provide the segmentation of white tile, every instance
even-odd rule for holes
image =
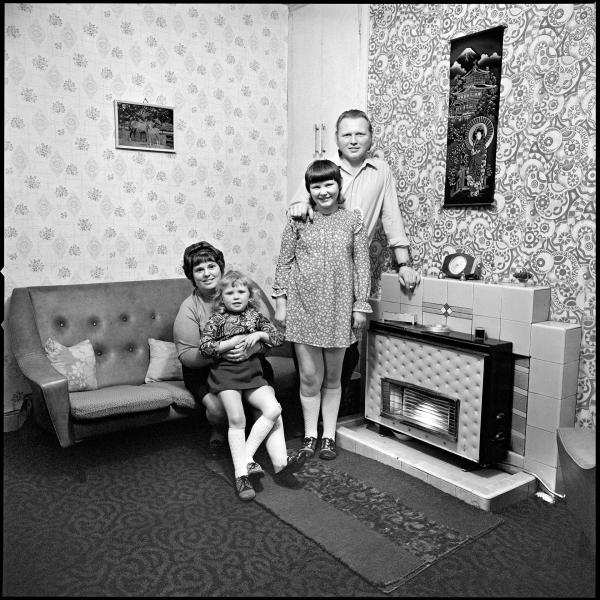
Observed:
[[[514,387],[524,391],[528,390],[529,385],[529,370],[525,371],[515,367],[514,372]]]
[[[577,382],[579,361],[575,361],[567,364],[559,364],[532,358],[530,362],[529,392],[551,397],[556,398],[563,398],[576,395],[577,391]]]
[[[420,284],[416,286],[414,290],[407,289],[402,286],[399,286],[400,291],[399,298],[401,303],[405,303],[414,306],[421,307],[423,302],[423,288],[424,290],[423,279]]]
[[[525,461],[530,460],[534,460],[552,467],[557,467],[558,453],[556,435],[556,431],[549,431],[528,425],[527,428],[525,448]]]
[[[500,319],[498,318],[474,314],[472,322],[472,333],[475,334],[475,328],[483,328],[487,334],[487,338],[494,339],[500,339]]]
[[[422,307],[403,303],[401,303],[400,308],[400,312],[406,314],[411,314],[415,316],[415,324],[422,324],[423,322],[422,318],[423,312]]]
[[[477,283],[473,283],[473,314],[487,317],[500,318],[501,314],[501,286],[491,284]]]
[[[423,325],[435,325],[439,324],[446,325],[446,317],[442,314],[422,312]]]
[[[525,437],[517,432],[511,430],[510,450],[517,455],[524,455],[525,451]]]
[[[575,423],[575,417],[576,395],[571,396],[564,398],[555,398],[530,392],[528,396],[527,424],[542,429],[554,432],[560,427],[572,427]]]
[[[464,333],[471,334],[472,325],[472,321],[469,319],[460,318],[449,316],[447,319],[447,324],[452,331]]]
[[[436,488],[443,492],[456,497],[456,485],[434,475],[429,474],[427,482]]]
[[[380,309],[382,313],[386,312],[390,312],[395,313],[400,312],[400,306],[401,308],[400,302],[387,301],[381,300],[380,303]]]
[[[513,410],[518,410],[525,414],[527,410],[527,391],[513,388]]]
[[[530,338],[531,326],[529,323],[507,320],[509,319],[502,318],[500,322],[500,340],[512,342],[513,346],[512,351],[514,354],[529,355],[530,345]]]
[[[560,492],[558,473],[558,468],[555,466],[550,466],[536,460],[526,458],[524,462],[524,469],[529,472],[534,474],[537,478],[542,480],[546,486],[550,487],[551,491]],[[546,492],[548,491],[542,486],[538,486],[539,490]]]
[[[409,462],[401,461],[401,470],[408,474],[421,480],[427,483],[428,476],[427,472],[412,465]]]
[[[512,411],[511,430],[512,435],[520,434],[524,436],[526,432],[527,416],[514,410]]]
[[[580,351],[581,337],[582,333],[581,326],[577,324],[566,323],[551,321],[545,321],[532,325],[531,333],[531,356],[539,359],[557,363],[569,363],[578,360]]]
[[[524,486],[512,490],[502,495],[495,497],[490,500],[490,511],[497,512],[511,505],[526,499],[529,494],[529,486]]]
[[[533,323],[547,320],[549,315],[550,303],[550,288],[530,287],[525,287],[518,285],[503,285],[501,293],[501,318],[516,321],[527,323]]]
[[[400,285],[398,281],[397,273],[392,273],[384,272],[381,276],[381,300],[386,301],[400,301]]]
[[[489,502],[485,499],[479,497],[473,493],[469,491],[457,486],[456,489],[456,498],[478,508],[482,510],[489,510]]]
[[[456,280],[447,280],[447,301],[450,306],[464,308],[473,310],[473,290],[474,286],[473,282]]]
[[[446,303],[448,298],[447,293],[447,280],[443,279],[424,278],[422,282],[423,287],[422,296],[423,302],[429,302],[442,304]]]
[[[518,468],[522,468],[524,465],[524,459],[523,455],[515,453],[509,450],[506,457],[505,462],[514,467]]]

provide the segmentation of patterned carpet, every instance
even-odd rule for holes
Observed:
[[[145,596],[272,597],[346,596],[383,597],[387,596],[315,542],[255,502],[239,503],[230,484],[206,467],[206,430],[190,420],[105,436],[68,449],[60,449],[55,439],[28,421],[20,431],[4,434],[4,457],[3,596]],[[531,499],[501,513],[504,523],[471,543],[464,544],[389,594],[396,597],[434,596],[479,597],[516,596],[539,597],[595,597],[595,566],[564,504],[552,505]],[[430,521],[444,510],[448,497],[431,489],[421,502]],[[388,493],[379,481],[346,470],[356,481],[351,501],[357,507],[362,483]],[[319,493],[327,496],[327,465],[318,465],[314,481]],[[386,506],[392,500],[383,493],[377,501]],[[354,517],[334,507],[335,512],[359,523]],[[467,526],[457,521],[451,527],[460,532]],[[315,491],[301,490],[322,504]],[[302,477],[314,477],[310,469]]]

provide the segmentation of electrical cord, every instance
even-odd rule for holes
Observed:
[[[566,499],[566,494],[561,494],[551,489],[542,479],[539,475],[534,472],[525,469],[511,464],[509,463],[503,462],[498,464],[509,466],[513,468],[517,469],[531,475],[535,477],[538,482],[555,498]]]

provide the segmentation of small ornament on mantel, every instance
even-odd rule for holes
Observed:
[[[533,274],[529,271],[523,269],[513,273],[513,277],[517,279],[519,283],[523,284],[527,284],[528,281],[533,278]]]

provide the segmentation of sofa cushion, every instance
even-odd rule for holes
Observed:
[[[68,378],[68,392],[77,392],[89,390],[96,390],[98,386],[96,376],[96,363],[94,350],[89,339],[86,339],[70,347],[65,346],[57,341],[53,338],[49,337],[46,342],[44,348],[47,355],[54,368],[60,373]]]
[[[182,380],[183,378],[181,362],[178,357],[175,344],[171,342],[149,338],[148,341],[150,352],[150,361],[145,378],[145,383],[149,383],[172,380]]]
[[[187,389],[183,381],[159,381],[161,382],[148,383],[145,387],[151,388],[155,387],[164,390],[168,392],[174,405],[179,408],[184,408],[195,409],[201,406],[194,398],[192,394]]]
[[[168,390],[160,387],[143,384],[138,386],[134,385],[123,385],[111,386],[91,391],[74,392],[69,394],[69,400],[73,417],[81,419],[94,419],[114,415],[154,410],[167,407],[172,403],[172,397]]]

